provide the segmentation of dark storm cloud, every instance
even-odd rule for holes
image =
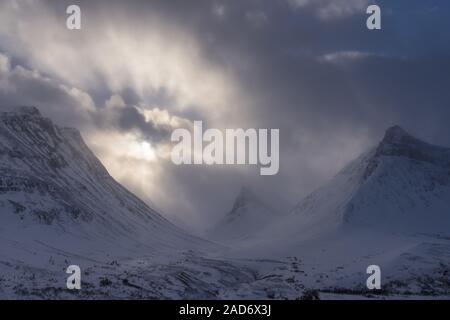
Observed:
[[[239,85],[254,101],[250,118],[242,123],[256,123],[262,127],[281,128],[281,166],[279,176],[270,178],[273,188],[280,184],[288,192],[303,194],[340,168],[344,163],[381,138],[385,129],[394,124],[401,124],[416,134],[435,142],[450,145],[447,122],[450,115],[448,85],[449,72],[450,24],[446,16],[450,10],[449,4],[436,1],[426,3],[419,1],[378,1],[383,11],[383,31],[370,33],[365,27],[366,13],[362,11],[340,19],[324,20],[311,14],[311,8],[293,10],[287,3],[270,1],[238,2],[228,1],[220,3],[225,6],[224,16],[219,19],[205,13],[205,8],[179,15],[177,10],[165,10],[177,16],[177,20],[190,25],[202,36],[204,49],[211,60],[230,68],[238,75]],[[332,156],[322,161],[322,168],[308,166],[324,154],[335,155],[341,147],[340,140],[346,138],[350,149],[337,160]],[[257,28],[245,21],[246,12],[266,12],[266,21]],[[334,60],[320,59],[323,55],[334,55]],[[295,170],[298,174],[294,179],[290,178]],[[253,177],[254,184],[258,185],[258,177]]]
[[[204,49],[211,60],[229,67],[238,74],[239,84],[248,95],[254,98],[251,123],[257,123],[262,127],[281,128],[281,158],[280,175],[262,180],[259,176],[248,178],[255,187],[270,183],[274,190],[282,190],[290,199],[305,193],[325,180],[349,160],[381,138],[385,129],[394,124],[399,124],[416,134],[434,142],[450,145],[449,131],[447,121],[450,117],[448,85],[449,81],[450,24],[446,16],[450,10],[449,4],[440,2],[401,1],[397,2],[378,1],[383,11],[383,31],[370,33],[365,27],[366,12],[357,12],[345,18],[325,21],[313,15],[308,8],[295,10],[281,2],[240,2],[221,2],[225,7],[223,19],[218,19],[206,14],[191,20],[198,34],[202,34]],[[255,10],[267,13],[265,23],[256,28],[245,20],[245,14]],[[334,60],[321,59],[322,55],[334,55]],[[347,51],[361,54],[357,55],[344,55]],[[348,146],[342,150],[344,142]]]
[[[129,106],[121,109],[119,114],[118,123],[121,130],[126,131],[130,131],[134,129],[139,130],[143,137],[152,142],[156,143],[160,143],[163,141],[169,141],[172,128],[168,126],[164,125],[158,125],[150,121],[147,121],[144,117],[135,107]]]
[[[85,33],[100,20],[110,18],[119,25],[144,26],[156,19],[164,25],[159,32],[165,32],[166,24],[193,36],[199,45],[199,53],[206,66],[213,66],[232,76],[233,86],[243,93],[243,101],[235,100],[228,113],[220,113],[222,122],[237,127],[280,128],[280,173],[273,177],[260,177],[252,171],[237,171],[208,168],[177,167],[164,163],[165,178],[159,182],[162,192],[176,191],[177,199],[164,200],[174,212],[191,211],[199,218],[219,214],[229,210],[227,204],[242,184],[248,185],[278,204],[293,203],[331,176],[348,161],[379,140],[386,128],[398,123],[413,133],[432,142],[450,145],[449,109],[450,59],[450,3],[439,1],[372,1],[382,8],[382,31],[367,31],[364,0],[334,1],[295,1],[232,0],[224,1],[199,0],[149,1],[83,1],[76,1],[82,8]],[[86,89],[99,106],[113,94],[121,94],[127,106],[133,106],[143,102],[172,110],[177,98],[167,86],[145,90],[144,95],[131,84],[119,92],[112,92],[101,80],[99,85]],[[169,132],[168,128],[150,123],[134,107],[127,107],[119,111],[116,124],[122,132],[138,130],[151,141],[163,141]],[[176,111],[192,120],[208,119],[218,112],[213,107],[199,108],[194,107]],[[44,90],[31,86],[22,95],[41,101]],[[45,1],[55,12],[63,12],[70,1]],[[137,28],[130,37],[139,37],[142,30]],[[288,200],[279,201],[276,192]],[[2,49],[8,51],[7,44],[2,43]],[[57,91],[48,95],[58,96]]]
[[[65,125],[79,128],[83,128],[91,113],[96,111],[93,102],[88,94],[80,90],[62,84],[33,71],[12,63],[8,57],[0,53],[0,60],[4,61],[3,67],[0,67],[0,107],[11,107],[23,105],[38,107],[45,116],[51,116],[54,121]]]

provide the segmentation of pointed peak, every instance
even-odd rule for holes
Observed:
[[[403,128],[398,125],[393,125],[395,126],[390,127],[386,130],[386,134],[407,134],[407,133]]]
[[[450,149],[433,145],[423,141],[411,135],[399,126],[394,126],[386,130],[385,135],[383,139],[378,146],[376,150],[375,157],[384,156],[395,156],[442,165],[448,166],[450,162]]]
[[[2,114],[9,114],[22,116],[24,115],[41,117],[42,116],[38,108],[33,106],[16,106],[14,107],[5,107],[0,109]]]
[[[18,112],[20,113],[33,115],[37,116],[41,116],[41,114],[38,108],[34,106],[22,106],[18,107]]]
[[[246,187],[247,186],[242,186],[238,195],[238,197],[243,197],[247,198],[250,197],[254,197],[254,195],[250,188]]]
[[[397,143],[408,142],[406,141],[416,140],[416,138],[415,138],[407,132],[401,127],[397,125],[391,127],[386,130],[385,135],[383,139],[383,142]]]
[[[244,186],[242,186],[237,196],[235,201],[235,205],[239,206],[243,206],[250,203],[257,203],[261,205],[264,203],[262,201],[251,188]]]
[[[251,189],[245,186],[242,186],[234,202],[232,211],[245,206],[251,203],[256,203],[260,204],[261,202]]]

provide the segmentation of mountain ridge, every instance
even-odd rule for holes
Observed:
[[[18,107],[0,113],[0,221],[3,226],[1,235],[10,242],[26,243],[31,248],[41,243],[53,246],[65,251],[87,255],[104,256],[106,252],[128,255],[134,252],[143,254],[157,251],[193,249],[202,247],[206,242],[190,235],[175,226],[113,179],[100,161],[84,142],[80,132],[72,128],[62,128],[56,125],[49,119],[42,116],[36,107]]]
[[[304,198],[295,205],[287,216],[264,229],[249,241],[249,246],[270,247],[274,250],[286,248],[296,248],[297,244],[313,239],[326,238],[333,234],[359,233],[364,232],[377,234],[381,237],[391,234],[400,234],[408,236],[420,233],[445,235],[449,233],[450,219],[448,208],[450,204],[450,169],[448,165],[450,157],[449,148],[432,145],[412,136],[399,126],[395,126],[388,129],[379,143],[349,163],[330,180]]]

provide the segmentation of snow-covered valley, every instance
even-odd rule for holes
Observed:
[[[36,108],[24,107],[0,112],[0,299],[213,299],[412,298],[423,297],[450,298],[450,149],[430,145],[411,136],[398,127],[389,128],[380,144],[349,164],[328,183],[301,201],[287,214],[279,215],[246,190],[242,191],[228,214],[210,233],[210,240],[198,238],[176,227],[114,180],[100,162],[84,143],[78,131],[59,127],[40,115]],[[382,290],[377,293],[366,289],[366,267],[373,264],[379,265],[382,273]],[[66,267],[73,264],[80,266],[82,273],[82,290],[66,289]]]

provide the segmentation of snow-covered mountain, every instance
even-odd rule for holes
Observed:
[[[208,238],[221,241],[233,241],[247,238],[268,225],[281,216],[260,199],[247,187],[242,187],[234,202],[231,210],[212,228],[207,233]]]
[[[141,298],[212,299],[294,299],[313,296],[341,298],[343,293],[358,297],[370,294],[365,286],[367,265],[378,264],[382,271],[382,297],[450,296],[450,210],[450,149],[430,145],[413,137],[397,126],[389,129],[378,146],[365,153],[348,165],[325,185],[304,199],[287,215],[278,215],[248,189],[242,189],[231,210],[210,234],[213,238],[231,240],[227,249],[189,235],[173,225],[115,181],[83,141],[78,131],[57,126],[42,116],[36,108],[24,107],[0,111],[0,298],[67,299]],[[82,291],[66,289],[66,267],[73,263],[82,268]]]
[[[379,144],[350,163],[326,184],[299,202],[288,216],[275,227],[284,237],[288,237],[293,241],[330,232],[337,229],[364,227],[377,232],[410,234],[417,233],[432,233],[441,234],[450,233],[450,153],[450,149],[432,145],[415,138],[399,127],[395,126],[387,130],[383,139]]]
[[[280,284],[271,278],[260,279],[258,273],[243,262],[227,260],[221,256],[222,247],[189,235],[177,228],[115,181],[85,144],[78,131],[57,126],[42,116],[35,107],[0,109],[0,299],[131,299],[167,299],[268,298],[267,287],[290,292],[291,283]],[[82,270],[81,290],[69,290],[66,286],[67,276],[66,270],[69,265],[78,265]],[[292,291],[297,295],[301,295],[302,289]]]
[[[244,243],[236,254],[246,257],[259,256],[275,259],[291,256],[301,260],[304,269],[310,276],[301,278],[304,285],[334,291],[343,288],[364,292],[367,266],[375,264],[382,268],[384,288],[398,292],[413,292],[421,294],[449,294],[450,248],[450,172],[450,149],[428,144],[412,136],[397,126],[388,129],[379,144],[350,163],[326,184],[299,202],[285,218],[275,222]]]
[[[305,220],[305,224],[319,223],[323,226],[327,224],[362,226],[380,229],[385,231],[426,232],[449,232],[450,222],[450,213],[448,209],[450,204],[450,149],[431,145],[412,136],[399,127],[395,126],[387,130],[383,139],[377,147],[364,154],[341,171],[331,182],[302,201],[295,208],[293,214],[301,216]]]
[[[89,257],[99,257],[108,254],[118,257],[123,256],[131,256],[135,253],[144,254],[197,247],[205,242],[188,235],[173,225],[114,180],[100,162],[85,144],[79,132],[75,129],[58,127],[48,119],[43,117],[36,108],[32,107],[1,109],[0,118],[0,234],[2,245],[2,255],[9,255],[13,258],[36,259],[35,255],[41,256],[43,252],[57,250]]]

